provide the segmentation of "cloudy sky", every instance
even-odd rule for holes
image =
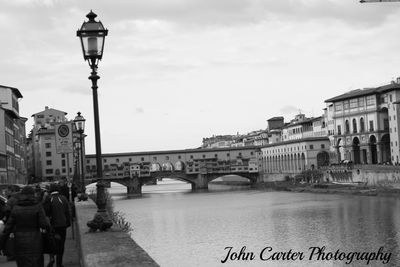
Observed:
[[[80,110],[86,119],[87,153],[95,153],[92,96],[89,65],[84,62],[76,32],[92,8],[109,31],[103,58],[99,65],[99,101],[102,148],[103,153],[193,148],[201,145],[202,138],[214,135],[243,133],[266,128],[266,120],[275,116],[284,116],[287,122],[300,111],[311,117],[321,115],[325,106],[324,100],[353,89],[385,85],[400,75],[400,3],[377,3],[361,4],[356,0],[120,0],[0,0],[0,84],[19,88],[24,98],[20,102],[21,115],[30,118],[27,124],[27,132],[32,128],[31,115],[41,111],[47,106],[67,112],[70,120]]]

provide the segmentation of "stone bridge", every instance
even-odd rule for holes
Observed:
[[[118,183],[127,187],[127,194],[132,196],[136,196],[141,195],[142,191],[142,184],[155,183],[158,178],[170,178],[179,180],[187,182],[191,184],[193,191],[200,190],[208,189],[208,183],[220,177],[228,175],[236,175],[245,178],[249,179],[251,184],[258,182],[259,176],[258,172],[253,173],[245,172],[233,172],[203,173],[199,173],[189,174],[183,171],[160,171],[156,172],[151,172],[150,175],[142,177],[135,176],[129,177],[107,177],[103,178],[104,181],[109,182],[113,182]],[[97,179],[85,179],[85,184],[87,185],[93,183],[97,181]]]

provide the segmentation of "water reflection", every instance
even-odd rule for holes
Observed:
[[[114,203],[116,208],[124,213],[134,226],[133,238],[162,266],[222,266],[221,260],[226,253],[224,247],[231,246],[239,250],[242,246],[247,246],[247,250],[258,253],[266,246],[271,246],[275,250],[286,251],[290,249],[307,253],[310,246],[326,246],[327,250],[349,252],[355,251],[375,252],[382,246],[384,250],[392,252],[391,261],[385,266],[400,266],[398,254],[399,248],[399,226],[400,220],[398,210],[400,206],[400,199],[373,197],[277,192],[268,192],[253,190],[226,191],[227,188],[203,193],[191,193],[189,184],[178,184],[174,186],[172,184],[144,187],[144,197],[130,200],[118,195]],[[365,266],[367,262],[361,261],[347,265],[342,261],[327,261],[265,262],[255,260],[246,262],[234,261],[226,262],[223,266]],[[381,262],[372,262],[368,266],[382,266]],[[115,188],[112,193],[118,193]]]

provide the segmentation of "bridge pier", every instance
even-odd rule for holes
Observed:
[[[192,189],[193,191],[202,190],[208,190],[208,180],[207,175],[203,174],[198,174],[197,177],[192,184]]]
[[[127,186],[127,192],[128,196],[141,196],[142,192],[142,185],[140,182],[138,177],[134,177],[130,179],[126,186]]]
[[[262,173],[258,173],[256,177],[255,184],[262,183],[264,180],[264,174]]]

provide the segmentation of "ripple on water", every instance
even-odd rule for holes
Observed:
[[[393,253],[389,266],[400,266],[400,261],[396,254],[399,250],[400,203],[398,199],[392,198],[277,192],[268,192],[255,190],[191,193],[186,184],[179,184],[175,187],[171,184],[166,186],[164,192],[161,186],[149,187],[142,198],[127,199],[117,192],[126,188],[110,189],[115,198],[114,207],[125,213],[127,218],[134,226],[133,239],[140,245],[162,266],[221,266],[221,260],[225,254],[224,247],[231,246],[239,249],[243,246],[257,254],[266,246],[271,246],[275,250],[285,251],[291,249],[295,251],[303,251],[307,256],[309,246],[326,246],[328,250],[335,251],[339,249],[344,252],[359,251],[377,251],[380,246]],[[354,262],[350,265],[332,261],[298,261],[291,264],[280,262],[265,262],[256,260],[245,262],[229,262],[222,266],[365,266],[365,262]],[[380,262],[374,262],[371,266],[380,266]]]

